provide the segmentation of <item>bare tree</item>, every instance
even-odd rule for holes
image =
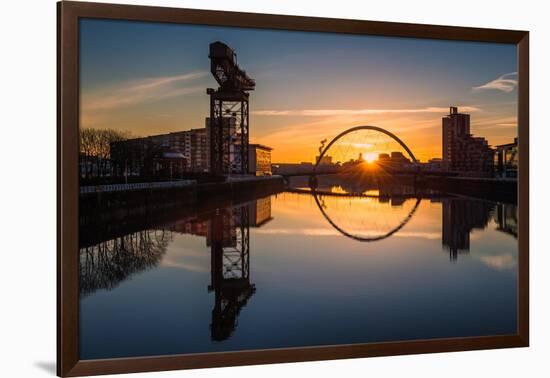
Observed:
[[[128,132],[111,129],[102,129],[84,128],[80,130],[80,157],[84,167],[81,173],[85,178],[100,177],[107,175],[108,171],[107,164],[110,158],[110,149],[111,143],[128,139],[132,135]]]

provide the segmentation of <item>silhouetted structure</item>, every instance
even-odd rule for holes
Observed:
[[[194,236],[208,237],[210,230],[209,219],[199,218],[193,217],[191,218],[184,219],[181,221],[175,222],[171,229],[172,231],[183,234],[196,235]]]
[[[473,229],[483,229],[487,226],[493,211],[496,205],[483,201],[477,201],[468,199],[454,198],[447,198],[442,200],[442,245],[449,251],[450,261],[456,261],[459,253],[468,253],[470,249],[470,234]]]
[[[315,160],[315,161],[319,161],[319,165],[331,165],[333,164],[333,160],[332,156],[323,156],[320,160],[318,155],[317,157],[316,155]]]
[[[210,172],[215,175],[234,173],[248,173],[249,123],[249,92],[255,88],[255,81],[251,78],[238,66],[235,52],[227,45],[219,41],[210,44],[209,57],[211,61],[211,72],[219,85],[218,89],[208,88],[207,93],[210,97]],[[235,121],[227,121],[231,118]]]
[[[481,137],[473,137],[470,131],[470,114],[458,113],[458,107],[450,107],[450,114],[442,118],[442,150],[444,167],[450,171],[457,172],[464,176],[485,177],[489,177],[493,175],[494,160],[494,150],[490,148],[487,141]]]
[[[313,173],[321,172],[323,168],[320,168],[322,162],[327,153],[336,142],[345,136],[357,132],[374,132],[386,135],[399,144],[406,152],[410,158],[412,168],[413,167],[418,167],[418,161],[407,145],[396,135],[389,131],[379,127],[367,125],[363,126],[358,126],[350,128],[342,132],[333,138],[326,146],[323,140],[322,142],[319,155],[316,158],[316,162],[313,168]],[[358,160],[351,160],[342,164],[342,168],[345,170],[353,169],[363,161],[362,155],[360,152]],[[409,160],[400,152],[392,152],[391,159],[404,163]]]
[[[302,162],[300,163],[276,163],[272,164],[272,170],[274,174],[284,175],[286,174],[297,175],[301,174],[302,175],[308,175],[313,173],[314,167],[313,163],[309,162]]]
[[[79,156],[79,173],[81,178],[95,178],[103,176],[110,176],[112,171],[112,163],[111,159],[102,159],[96,156],[85,156],[82,152]]]
[[[168,171],[173,171],[172,178],[177,178],[188,172],[207,172],[209,163],[209,151],[208,130],[204,128],[183,131],[118,141],[111,144],[111,157],[113,169],[113,176],[153,177],[162,175],[166,178],[170,178]]]
[[[210,228],[211,264],[211,283],[207,289],[215,293],[215,303],[212,312],[211,335],[212,339],[219,341],[227,339],[235,329],[238,315],[255,291],[255,285],[250,283],[249,211],[247,205],[238,208],[220,209],[212,215]]]
[[[402,152],[398,151],[394,151],[389,154],[385,153],[380,153],[378,156],[377,164],[384,168],[388,170],[394,169],[401,170],[413,169],[414,167],[410,159],[407,158]]]

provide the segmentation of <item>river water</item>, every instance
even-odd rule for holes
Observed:
[[[80,359],[90,359],[326,345],[457,337],[514,334],[517,326],[517,209],[515,205],[433,193],[415,196],[404,193],[388,196],[378,190],[368,190],[354,196],[340,186],[332,185],[314,195],[301,188],[247,201],[214,211],[192,214],[113,237],[80,249]]]

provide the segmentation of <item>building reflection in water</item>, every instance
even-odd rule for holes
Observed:
[[[211,338],[217,341],[221,341],[230,337],[236,326],[238,316],[241,310],[256,291],[255,285],[250,282],[250,242],[249,237],[250,227],[260,227],[272,219],[271,214],[271,196],[250,202],[239,206],[219,209],[203,218],[186,220],[174,226],[174,231],[182,233],[204,236],[211,253],[211,281],[207,292],[214,292],[214,306],[212,311]]]
[[[233,332],[237,324],[237,317],[257,288],[250,281],[250,244],[249,239],[250,227],[261,227],[272,219],[271,212],[271,196],[233,207],[221,208],[211,212],[181,219],[156,229],[144,230],[101,242],[95,245],[80,248],[80,295],[84,297],[100,289],[111,290],[134,273],[145,271],[159,264],[175,234],[187,234],[204,237],[211,254],[211,281],[207,291],[214,293],[214,303],[212,312],[211,339],[219,341],[227,339]]]
[[[204,237],[211,256],[210,283],[207,288],[209,292],[214,294],[214,300],[210,328],[212,340],[219,341],[226,340],[231,336],[238,324],[238,316],[256,291],[256,286],[251,282],[250,261],[250,227],[261,227],[272,219],[271,210],[271,196],[242,204],[185,217],[151,229],[131,233],[89,246],[80,248],[80,295],[86,296],[99,289],[111,290],[131,275],[158,266],[175,234],[189,234]],[[442,247],[449,252],[450,260],[455,262],[459,254],[470,252],[470,235],[473,230],[486,228],[491,220],[495,221],[497,230],[517,237],[517,205],[499,204],[469,199],[452,197],[430,198],[433,202],[441,202],[442,210]],[[417,198],[413,195],[409,197],[409,189],[401,190],[397,196],[394,188],[386,188],[379,192],[378,205],[402,206],[406,198]],[[331,197],[326,197],[326,201],[331,201]],[[335,197],[334,201],[341,200]]]
[[[214,292],[215,302],[212,312],[211,333],[212,339],[218,341],[227,339],[235,329],[237,317],[257,288],[250,281],[250,254],[249,231],[249,212],[245,206],[236,208],[217,210],[210,220],[210,235],[209,241],[211,253],[211,282],[208,288],[209,292]]]
[[[516,206],[505,204],[499,204],[496,208],[497,212],[496,217],[497,223],[498,225],[497,230],[504,232],[511,235],[517,239],[518,233],[518,207]]]
[[[219,209],[211,215],[210,224],[210,231],[207,237],[207,243],[210,247],[211,253],[211,282],[208,288],[208,292],[214,292],[214,307],[212,311],[211,338],[217,341],[221,341],[230,337],[237,324],[237,318],[241,310],[256,291],[255,285],[250,282],[250,227],[261,227],[271,219],[271,197],[266,197],[238,207]]]
[[[456,261],[459,254],[468,253],[470,249],[470,233],[475,229],[482,229],[486,228],[491,218],[491,213],[494,211],[495,205],[489,202],[458,198],[447,198],[441,200],[442,206],[442,244],[445,249],[449,251],[450,261]]]
[[[353,198],[354,195],[369,194],[374,193],[378,198],[378,204],[389,203],[393,207],[400,207],[408,200],[412,198],[421,198],[435,202],[440,202],[442,209],[442,233],[441,237],[443,249],[449,252],[450,262],[456,262],[459,254],[470,253],[470,234],[475,230],[484,230],[492,219],[496,222],[498,231],[504,232],[517,238],[518,223],[517,204],[500,203],[481,200],[473,198],[451,196],[423,187],[417,187],[414,182],[398,182],[390,180],[374,182],[367,177],[360,180],[342,180],[328,176],[318,181],[316,191],[321,194],[321,213],[327,217],[328,206],[324,199],[330,197],[330,193],[350,195],[350,201],[355,201],[358,205],[362,199]],[[345,223],[345,221],[335,220],[331,214],[329,221],[338,231],[346,236],[349,234],[340,226],[340,222]],[[367,218],[371,219],[375,217],[375,214],[368,214]],[[349,214],[344,212],[345,218],[352,218]],[[374,209],[381,213],[384,209]],[[382,217],[387,217],[387,210]],[[414,216],[414,210],[409,216]],[[391,236],[393,232],[387,232]]]
[[[220,208],[213,212],[175,222],[170,228],[173,232],[206,237],[206,246],[210,248],[211,258],[211,276],[208,292],[214,292],[214,303],[210,328],[212,340],[221,341],[230,337],[237,324],[237,318],[241,310],[256,291],[256,287],[250,280],[250,227],[260,227],[272,219],[271,214],[271,196],[232,207]]]
[[[517,238],[517,206],[512,204],[496,203],[463,198],[445,198],[441,200],[442,206],[442,244],[444,249],[448,250],[451,261],[456,261],[459,254],[468,253],[470,250],[470,234],[476,229],[481,230],[486,228],[493,218],[497,224],[497,230],[507,233]]]

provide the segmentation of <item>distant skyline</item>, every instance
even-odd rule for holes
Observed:
[[[108,128],[129,131],[137,137],[204,127],[204,120],[209,114],[209,99],[205,88],[218,86],[209,71],[208,46],[218,39],[236,50],[239,64],[258,83],[250,98],[250,141],[274,147],[272,162],[313,161],[321,139],[333,137],[345,129],[359,125],[374,125],[388,129],[399,136],[422,161],[441,156],[441,118],[448,113],[449,106],[459,106],[459,111],[471,114],[471,133],[486,138],[490,145],[509,143],[517,136],[517,66],[515,45],[487,43],[334,34],[104,20],[82,19],[80,23],[80,47],[81,127]]]

